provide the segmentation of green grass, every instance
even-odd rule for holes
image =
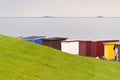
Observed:
[[[72,55],[50,48],[43,46],[42,46],[28,42],[14,38],[9,37],[0,35],[0,80],[120,80],[120,63],[118,62],[109,61],[97,60],[93,58],[84,57],[80,56],[76,56]]]

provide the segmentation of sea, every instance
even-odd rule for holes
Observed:
[[[33,36],[38,36],[55,37],[63,37],[71,39],[75,39],[90,40],[98,40],[119,39],[120,41],[120,18],[118,17],[103,18],[91,17],[66,17],[50,18],[32,17],[4,17],[0,18],[0,34],[14,37],[18,37]]]

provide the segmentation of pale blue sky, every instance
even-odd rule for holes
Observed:
[[[120,18],[120,0],[0,0],[0,17],[31,17],[47,16],[51,16],[66,17],[82,17],[89,16],[87,17],[92,16],[108,16],[106,17],[110,16],[115,17],[119,16]]]

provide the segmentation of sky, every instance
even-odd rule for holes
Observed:
[[[64,17],[91,17],[98,16],[115,17],[120,17],[120,0],[0,0],[0,17],[36,17],[47,16]]]

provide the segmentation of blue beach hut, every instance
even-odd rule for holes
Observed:
[[[21,39],[34,43],[42,45],[43,43],[43,39],[46,37],[44,36],[28,36],[30,37],[25,37]]]

